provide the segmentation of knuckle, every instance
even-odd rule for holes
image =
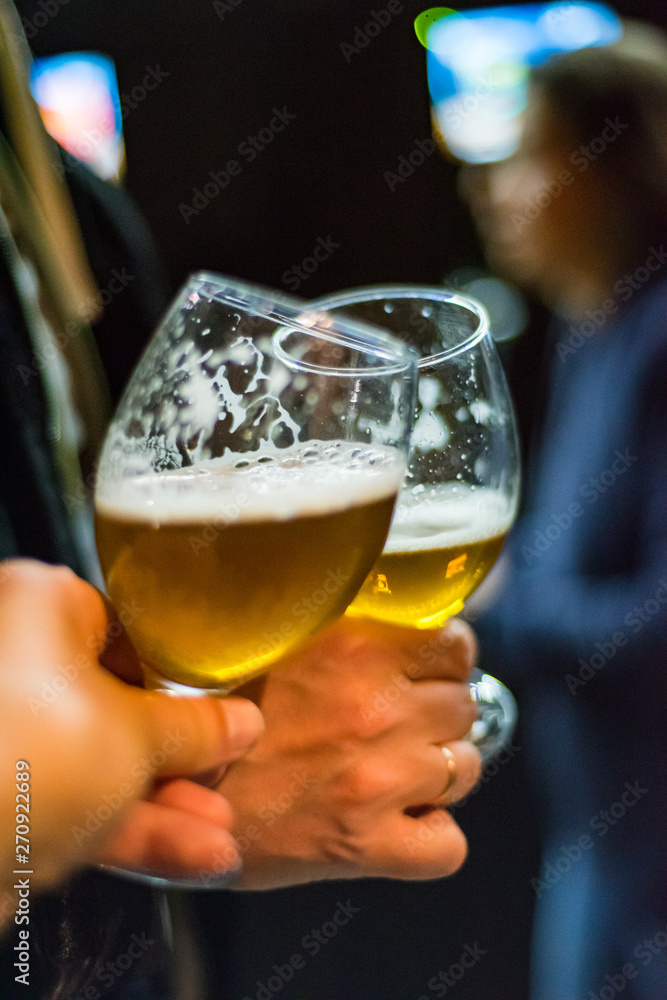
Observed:
[[[337,707],[336,717],[346,720],[346,730],[352,740],[362,744],[372,742],[394,726],[401,713],[399,707],[403,698],[403,692],[393,678],[384,687],[366,688],[349,695]]]
[[[357,761],[346,769],[338,778],[332,791],[332,797],[336,799],[336,804],[340,809],[350,810],[365,809],[369,806],[385,796],[393,788],[393,778],[374,759],[365,759]]]
[[[348,727],[351,738],[357,742],[363,744],[371,743],[382,735],[392,725],[394,714],[392,706],[369,702],[363,705],[358,705],[348,714]]]
[[[448,659],[455,662],[463,669],[469,671],[474,664],[477,652],[477,640],[470,626],[461,619],[452,619],[440,633],[439,642],[442,652],[447,654]]]

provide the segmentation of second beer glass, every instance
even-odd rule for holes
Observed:
[[[518,437],[510,394],[484,309],[475,300],[439,288],[379,285],[331,295],[311,303],[312,308],[384,326],[419,351],[418,396],[410,462],[384,550],[346,613],[422,629],[436,628],[463,609],[464,603],[484,579],[497,558],[517,510],[520,482]],[[480,717],[472,736],[485,757],[491,756],[511,733],[516,713],[512,696],[498,681],[477,671],[470,689],[480,706]]]

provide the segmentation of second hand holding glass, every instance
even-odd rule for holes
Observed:
[[[495,562],[516,513],[520,482],[519,447],[511,399],[497,350],[490,334],[487,315],[477,301],[442,289],[406,286],[362,288],[325,297],[310,304],[313,308],[386,327],[419,351],[419,382],[411,458],[384,550],[346,614],[424,629],[436,628],[463,609],[465,600],[479,586]],[[470,690],[480,709],[471,736],[486,761],[510,739],[516,720],[516,705],[510,692],[495,678],[475,670]]]

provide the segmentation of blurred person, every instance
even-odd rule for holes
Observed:
[[[157,259],[142,221],[120,189],[110,189],[60,152],[46,136],[27,88],[24,44],[12,4],[0,0],[0,463],[9,473],[0,477],[0,557],[26,556],[67,565],[92,580],[97,576],[88,510],[95,458],[111,406],[167,300]],[[475,648],[466,626],[452,625],[433,638],[423,664],[424,638],[419,634],[341,623],[319,637],[264,682],[257,696],[273,730],[244,772],[229,776],[229,789],[220,786],[237,814],[239,845],[262,804],[286,778],[288,763],[310,779],[296,809],[289,811],[245,851],[242,887],[272,887],[323,878],[374,875],[421,879],[449,874],[463,862],[466,846],[462,832],[446,812],[438,812],[437,830],[418,837],[435,810],[467,793],[479,773],[478,753],[464,738],[475,715],[466,682]],[[67,781],[62,768],[69,754],[40,755],[53,786],[49,812],[38,823],[47,865],[43,886],[52,887],[71,868],[92,860],[155,868],[165,874],[201,860],[191,842],[186,852],[164,841],[165,823],[142,841],[161,809],[178,808],[209,827],[206,836],[219,838],[213,879],[235,862],[236,849],[228,840],[229,814],[223,801],[212,810],[209,794],[189,783],[133,788],[133,798],[146,793],[151,801],[130,806],[124,825],[77,851],[59,839],[58,810],[69,804],[79,812],[112,778],[126,751],[91,784],[89,769],[106,743],[117,748],[108,729],[120,724],[135,748],[149,747],[151,718],[158,709],[154,696],[123,689],[95,665],[71,690],[44,723],[57,729],[69,712],[89,711],[88,724],[71,738],[78,765]],[[33,989],[49,998],[75,996],[131,932],[153,932],[157,915],[151,892],[101,875],[89,875],[44,898],[33,914]],[[41,609],[39,634],[14,635],[32,598],[22,594],[22,618],[11,614],[4,621],[12,647],[5,687],[10,721],[23,685],[44,684],[50,668],[48,623],[58,631],[56,609],[65,616],[61,642],[77,645],[82,636],[66,605],[75,590],[95,620],[102,614],[99,600],[81,583],[52,577],[32,609]],[[117,983],[117,995],[152,996],[153,987],[166,993],[163,947],[151,952],[152,974]],[[367,705],[399,682],[402,696],[371,724],[365,716]],[[125,288],[102,310],[102,294],[115,270],[127,277]],[[13,983],[13,941],[10,937],[1,960],[0,978]],[[217,759],[204,738],[200,746],[202,767]],[[10,771],[29,750],[11,746]],[[186,755],[176,774],[188,773],[196,764]],[[39,748],[40,727],[30,726],[34,747]],[[455,771],[442,746],[454,752]],[[119,666],[104,653],[105,667]],[[44,659],[31,662],[36,648]],[[408,851],[406,836],[418,845]]]
[[[543,412],[528,468],[525,507],[488,589],[469,609],[480,635],[482,653],[521,697],[529,764],[541,812],[544,838],[543,868],[532,882],[538,905],[533,937],[532,1000],[571,1000],[620,992],[634,1000],[657,1000],[667,989],[667,949],[661,946],[667,922],[667,727],[667,270],[667,41],[656,29],[626,23],[623,38],[611,47],[583,49],[557,58],[533,71],[519,150],[508,161],[462,169],[461,189],[472,210],[491,266],[532,293],[554,313],[547,365],[548,387],[536,372],[534,392],[544,394]]]

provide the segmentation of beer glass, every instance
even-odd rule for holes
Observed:
[[[494,563],[516,514],[520,482],[519,448],[511,398],[483,307],[471,298],[433,287],[379,286],[330,295],[310,304],[313,308],[386,327],[420,353],[418,393],[410,462],[384,550],[346,613],[423,629],[436,628],[463,609],[465,600],[478,587]],[[511,735],[516,719],[516,706],[510,692],[490,675],[475,671],[470,689],[481,710],[471,736],[485,758],[492,757]]]
[[[96,540],[109,595],[118,607],[133,601],[142,609],[126,627],[141,657],[148,685],[186,694],[227,693],[263,671],[347,608],[383,547],[405,466],[414,407],[416,359],[406,346],[383,331],[339,316],[314,315],[304,303],[204,272],[189,279],[143,355],[115,414],[102,452],[96,489]]]
[[[406,465],[415,402],[416,354],[385,331],[319,311],[316,316],[303,302],[214,274],[200,273],[189,280],[162,321],[132,377],[111,424],[101,455],[95,495],[97,547],[109,594],[117,607],[132,603],[140,609],[126,628],[141,658],[147,686],[185,695],[225,694],[264,671],[317,630],[344,612],[382,550]],[[235,873],[217,878],[170,879],[112,868],[117,874],[156,886],[202,888],[225,885]]]

